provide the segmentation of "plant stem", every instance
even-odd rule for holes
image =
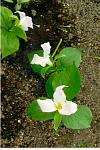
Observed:
[[[60,38],[60,40],[57,46],[52,55],[52,57],[54,57],[58,49],[61,44],[62,40],[62,38]]]

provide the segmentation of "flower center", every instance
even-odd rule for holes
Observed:
[[[62,106],[59,102],[56,107],[59,111],[60,110],[62,109]]]

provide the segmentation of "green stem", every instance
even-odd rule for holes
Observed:
[[[61,44],[62,40],[62,38],[61,38],[57,46],[52,55],[52,57],[54,57],[58,49]]]

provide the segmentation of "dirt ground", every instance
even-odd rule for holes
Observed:
[[[44,0],[46,1],[35,2],[23,7],[21,11],[25,11],[28,15],[33,17],[34,24],[39,24],[41,28],[37,28],[35,25],[33,30],[30,29],[27,33],[28,37],[28,42],[21,41],[20,51],[2,61],[1,81],[2,89],[2,96],[1,107],[2,111],[1,120],[1,147],[5,148],[10,147],[26,148],[33,147],[63,147],[61,148],[70,147],[70,148],[77,147],[100,147],[100,76],[99,72],[100,68],[100,65],[98,57],[100,56],[100,45],[99,41],[100,37],[100,4],[99,0]],[[84,104],[89,106],[93,113],[93,120],[90,129],[78,130],[67,129],[62,125],[58,131],[59,132],[55,132],[50,121],[44,123],[33,121],[26,115],[28,104],[34,99],[41,96],[46,95],[45,88],[44,90],[45,81],[39,76],[32,71],[29,64],[27,56],[27,53],[40,48],[40,44],[45,42],[50,41],[52,48],[52,52],[56,46],[60,38],[64,39],[61,45],[61,48],[68,46],[79,47],[83,49],[82,56],[83,61],[80,68],[81,73],[82,77],[82,85],[80,94],[76,98],[77,103]],[[8,6],[8,3],[3,3],[3,5]],[[11,8],[12,4],[8,7]]]

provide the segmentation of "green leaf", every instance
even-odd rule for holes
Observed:
[[[63,54],[59,54],[55,56],[54,61],[56,61],[56,60],[64,57],[67,56]]]
[[[3,0],[10,3],[14,3],[13,0]]]
[[[90,126],[90,124],[92,120],[92,113],[88,107],[87,106],[79,105],[78,108],[77,112],[71,115],[67,116],[63,116],[63,121],[64,125],[68,128],[75,129],[80,129],[89,128]]]
[[[1,27],[0,29],[0,53],[1,51]],[[1,53],[0,55],[1,57]]]
[[[42,112],[37,102],[38,101],[32,101],[32,103],[30,103],[27,113],[30,118],[37,121],[43,121],[50,120],[54,118],[55,112],[51,113],[47,112]]]
[[[11,29],[12,33],[13,33],[18,37],[24,39],[26,41],[27,41],[27,37],[25,32],[21,26],[15,26]]]
[[[80,67],[79,66],[81,62],[81,50],[80,49],[68,47],[69,48],[66,48],[62,49],[60,53],[59,52],[59,56],[62,55],[60,56],[65,55],[65,57],[59,58],[58,62],[57,63],[58,66],[61,67],[67,67],[69,65],[73,64],[73,61],[75,63],[76,67]]]
[[[13,54],[14,52],[18,51],[19,47],[19,40],[14,33],[10,32],[6,31],[8,30],[2,29],[1,32],[1,41],[2,45],[1,46],[2,58],[4,58],[9,55]]]
[[[44,78],[46,73],[48,69],[50,69],[51,66],[47,66],[47,67],[42,68],[41,72],[41,76]]]
[[[7,56],[12,54],[17,51],[18,51],[19,47],[19,41],[18,37],[19,37],[25,40],[27,39],[26,34],[25,32],[19,24],[19,20],[17,16],[13,15],[13,13],[8,8],[0,6],[2,7],[0,7],[1,25],[1,41],[2,45],[1,46],[2,58],[8,57]]]
[[[62,119],[62,115],[61,115],[57,112],[56,111],[54,118],[54,123],[53,121],[54,125],[54,129],[57,130],[59,127],[61,123]]]
[[[38,54],[39,56],[43,56],[43,50],[36,50],[38,51],[34,51],[29,54],[28,55],[29,62],[31,63],[32,60],[34,56],[34,54]],[[39,65],[33,64],[31,64],[31,67],[33,71],[39,74],[41,74],[41,71],[43,67]]]
[[[12,11],[5,7],[1,6],[0,7],[0,13],[1,27],[7,29],[8,29],[12,27],[12,19],[9,17],[13,15]]]
[[[21,3],[25,3],[31,1],[29,0],[21,0]]]
[[[13,22],[14,20],[13,26],[19,26],[20,22],[19,18],[15,15],[11,15],[10,17]]]
[[[76,68],[76,67],[74,64],[69,66],[68,67],[63,69],[62,71],[58,71],[55,73],[55,77],[53,78],[52,85],[55,92],[56,87],[60,86],[61,85],[65,85],[70,87],[66,87],[64,90],[65,93],[68,100],[71,100],[79,93],[80,89],[80,74],[78,68]]]
[[[49,74],[55,71],[55,68],[51,66],[47,66],[47,67],[42,68],[41,72],[41,76],[44,78],[46,74]]]
[[[55,74],[52,74],[48,79],[46,82],[45,87],[47,93],[50,98],[53,98],[53,94],[54,92],[52,84]]]
[[[17,3],[15,6],[15,10],[17,11],[21,9],[21,3]]]

